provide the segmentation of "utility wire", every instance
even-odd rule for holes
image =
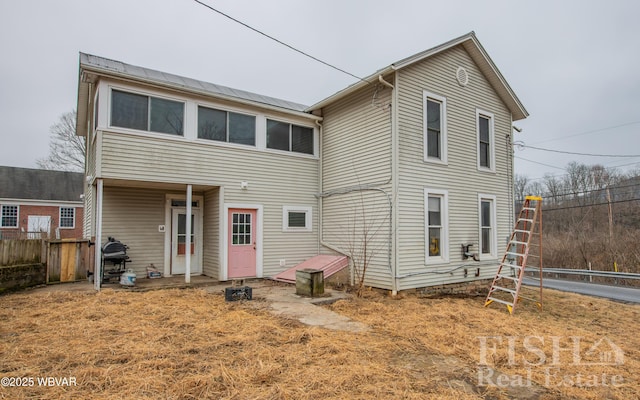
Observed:
[[[535,161],[518,156],[514,156],[515,158],[523,160],[529,162],[545,166],[566,171],[566,169],[548,164],[543,163],[536,161]]]
[[[640,124],[640,121],[636,121],[613,126],[608,127],[600,128],[594,130],[578,133],[566,136],[551,139],[540,141],[533,143],[536,144],[545,143],[569,138],[579,136],[595,133],[603,131],[610,130],[631,125]]]
[[[560,193],[553,195],[549,192],[545,192],[540,196],[545,199],[566,197],[571,195],[576,196],[595,192],[606,191],[607,187],[603,187],[605,188],[587,190],[583,191],[569,191]],[[614,185],[608,187],[608,189],[612,191],[614,195],[628,194],[635,193],[634,191],[627,193],[620,193],[619,190],[622,189],[640,186],[640,183],[633,183],[635,184],[624,185],[620,186]],[[524,201],[524,199],[519,199],[516,201]]]
[[[316,61],[336,70],[357,79],[366,83],[371,84],[364,79],[345,70],[331,64],[311,55],[288,44],[245,23],[213,7],[199,0],[193,0],[197,3],[245,27],[282,45],[290,49]]]
[[[621,200],[615,201],[598,203],[585,205],[581,205],[562,207],[557,208],[541,209],[545,212],[549,212],[553,211],[570,209],[581,208],[596,206],[612,204],[623,203],[635,201],[639,201],[640,199],[640,198],[636,198],[634,199]]]
[[[542,148],[524,144],[520,144],[520,147],[533,149],[538,150],[564,154],[577,155],[585,156],[602,157],[607,157],[630,158],[635,158],[640,157],[640,155],[618,155],[602,154],[584,153],[572,152],[550,149]]]

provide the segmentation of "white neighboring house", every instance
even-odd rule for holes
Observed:
[[[318,254],[355,254],[362,246],[362,229],[367,229],[367,255],[370,260],[365,284],[394,291],[491,278],[512,226],[513,194],[512,122],[529,115],[472,32],[393,64],[311,107],[80,53],[77,134],[87,137],[87,188],[85,196],[85,235],[103,243],[111,235],[130,246],[131,267],[142,275],[147,264],[158,265],[165,275],[203,274],[223,281],[238,277],[271,277]],[[470,245],[480,262],[464,256],[463,245]]]

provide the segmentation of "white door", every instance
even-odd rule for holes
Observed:
[[[51,216],[28,216],[28,238],[33,239],[48,238],[50,233],[51,220]]]
[[[186,228],[186,213],[185,209],[175,208],[172,211],[172,230],[171,234],[172,240],[171,274],[185,274],[186,268],[186,240],[187,235]],[[199,232],[201,232],[199,225],[200,219],[200,210],[192,210],[191,235],[191,245],[189,250],[191,254],[190,270],[192,274],[201,274],[202,270],[200,253],[201,245],[201,238]]]

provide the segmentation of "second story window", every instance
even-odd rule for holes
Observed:
[[[267,119],[267,127],[266,134],[267,148],[294,152],[313,155],[314,153],[314,132],[313,128],[305,127],[283,122]]]
[[[492,113],[483,112],[478,110],[476,113],[477,119],[478,161],[478,168],[484,170],[495,171],[494,140],[494,121]]]
[[[118,127],[170,134],[182,136],[184,131],[184,103],[167,99],[131,93],[117,90],[112,90],[111,97],[111,126]]]
[[[255,116],[236,113],[199,106],[198,109],[198,138],[225,142],[249,145],[255,146],[256,126],[256,120]]]
[[[424,119],[423,123],[424,127],[424,161],[431,161],[443,163],[447,163],[447,150],[446,107],[446,98],[425,91],[423,94],[424,98]]]

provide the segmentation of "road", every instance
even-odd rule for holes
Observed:
[[[640,289],[636,288],[623,287],[589,283],[543,278],[543,287],[593,296],[606,298],[618,301],[636,303],[640,303]],[[539,286],[539,279],[524,277],[523,284],[531,286]]]

